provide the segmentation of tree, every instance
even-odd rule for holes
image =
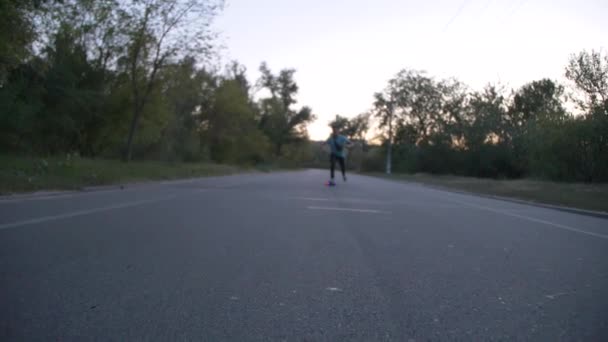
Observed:
[[[244,91],[241,81],[233,78],[221,80],[214,96],[213,103],[209,110],[201,113],[202,117],[203,136],[210,149],[211,158],[218,162],[235,162],[240,163],[263,161],[267,147],[267,140],[258,129],[255,120],[255,112],[250,103],[248,94]]]
[[[316,119],[312,112],[311,108],[305,106],[298,110],[291,109],[291,106],[296,103],[295,96],[297,95],[298,87],[294,79],[295,70],[291,69],[285,69],[280,71],[278,75],[273,75],[266,63],[262,63],[260,67],[260,71],[262,75],[258,82],[258,86],[269,91],[270,97],[260,99],[260,110],[261,114],[260,123],[260,127],[274,146],[275,155],[280,156],[284,146],[288,144],[302,142],[307,139],[307,134],[306,125],[310,123]]]
[[[222,2],[214,2],[202,0],[133,0],[124,13],[127,19],[126,24],[126,31],[130,39],[127,55],[124,60],[131,83],[133,113],[126,144],[125,159],[129,161],[132,157],[133,139],[142,114],[156,83],[159,71],[163,69],[171,60],[180,55],[205,55],[211,52],[213,35],[209,28],[211,21],[223,4]]]
[[[44,36],[51,37],[64,26],[71,27],[71,34],[79,45],[84,47],[87,53],[87,57],[94,68],[101,72],[105,82],[108,75],[117,71],[119,58],[124,57],[130,38],[127,28],[128,21],[132,19],[126,13],[129,6],[134,6],[134,1],[106,0],[102,1],[90,0],[60,0],[47,7],[47,18],[39,24],[46,26],[40,30],[45,31]]]
[[[358,115],[348,121],[347,130],[347,134],[348,132],[350,138],[354,140],[358,140],[362,142],[366,141],[366,135],[369,129],[369,126],[371,113],[367,112]]]
[[[46,109],[40,112],[38,120],[40,130],[39,135],[45,143],[48,152],[71,151],[91,152],[88,148],[92,143],[96,128],[100,125],[99,116],[100,96],[103,84],[97,71],[88,61],[85,47],[76,40],[71,27],[65,24],[54,37],[53,45],[46,49],[48,65],[45,82],[45,96],[43,97]]]
[[[337,114],[333,120],[328,125],[332,128],[336,128],[344,135],[349,137],[351,133],[346,131],[349,123],[349,119],[345,117],[341,116]]]
[[[41,153],[56,153],[66,151],[76,151],[90,153],[96,136],[97,129],[101,126],[100,121],[101,90],[103,86],[98,71],[88,62],[86,48],[78,43],[71,26],[64,24],[52,38],[49,45],[44,48],[42,55],[22,64],[10,73],[9,83],[1,89],[3,105],[8,105],[7,111],[2,113],[6,118],[5,123],[16,128],[21,140],[26,137],[29,141],[29,148]]]
[[[578,137],[574,143],[578,147],[577,156],[581,157],[578,163],[582,167],[577,176],[587,182],[598,181],[605,181],[608,177],[608,55],[593,50],[590,52],[584,51],[572,56],[566,69],[566,77],[574,84],[575,90],[582,95],[574,99],[584,112],[584,117],[576,119],[572,136]]]
[[[357,169],[360,171],[362,170],[364,158],[364,153],[367,149],[367,144],[366,137],[369,127],[371,113],[367,112],[366,113],[362,113],[349,120],[347,126],[346,131],[349,135],[350,140],[357,142],[359,147],[358,152],[359,156],[357,165]]]
[[[23,63],[11,69],[7,77],[5,86],[0,87],[0,148],[11,153],[32,150],[32,145],[37,141],[44,143],[41,139],[36,140],[35,127],[37,117],[44,107],[43,97],[45,93],[45,74],[40,72],[46,62],[39,58],[35,58],[27,63]]]
[[[337,127],[343,135],[347,137],[351,140],[362,140],[367,132],[369,128],[369,121],[370,113],[362,113],[350,119],[336,114],[335,119],[330,122],[330,127]]]
[[[608,100],[608,56],[597,51],[592,50],[591,52],[583,51],[576,55],[572,55],[566,68],[565,76],[574,83],[576,89],[580,92],[582,92],[582,96],[575,98],[575,100],[581,109],[588,111],[596,108],[605,106]]]
[[[440,141],[434,141],[435,144],[443,143],[457,149],[462,149],[464,146],[464,134],[465,120],[464,118],[469,101],[469,95],[466,85],[455,79],[449,79],[447,80],[442,80],[437,83],[437,87],[441,97],[441,109],[437,118],[439,122],[438,128],[435,137],[440,137]]]
[[[559,122],[565,120],[565,110],[563,106],[561,98],[564,93],[564,88],[553,81],[549,79],[541,79],[543,80],[534,81],[523,86],[515,93],[513,100],[508,112],[508,116],[509,124],[515,128],[525,127],[530,121],[539,122]]]
[[[426,72],[411,70],[401,70],[392,81],[394,85],[392,87],[394,91],[395,105],[397,120],[412,124],[417,129],[417,141],[427,140],[432,133],[440,129],[442,104],[441,99],[441,93],[436,82],[433,78],[426,76]]]
[[[487,85],[483,91],[479,92],[475,92],[470,95],[469,104],[463,118],[466,124],[465,135],[464,133],[466,145],[469,150],[479,148],[485,143],[498,143],[504,140],[505,127],[504,122],[507,110],[507,100],[503,94],[501,89],[493,85]]]
[[[37,0],[2,0],[0,3],[0,87],[5,83],[9,72],[25,60],[31,54],[31,45],[36,37],[35,16],[42,10],[41,5],[47,1]]]
[[[214,76],[205,70],[197,68],[195,58],[188,56],[175,64],[168,65],[163,71],[160,76],[162,92],[171,114],[168,124],[163,130],[162,147],[162,153],[165,159],[195,160],[203,158],[198,129],[200,118],[201,105],[208,95],[206,87],[213,81]]]
[[[387,155],[387,172],[390,173],[393,148],[393,129],[395,127],[400,141],[410,141],[414,144],[424,146],[437,144],[452,145],[451,135],[448,129],[450,124],[457,119],[461,113],[455,109],[460,109],[464,100],[462,85],[456,80],[437,82],[423,71],[411,70],[400,70],[389,82],[383,93],[376,94],[374,104],[376,117],[380,118],[380,129],[388,126]],[[403,136],[407,132],[408,137]]]
[[[373,115],[380,119],[379,124],[379,129],[387,129],[385,141],[387,145],[386,166],[386,173],[391,175],[392,161],[392,154],[393,132],[394,112],[395,102],[393,96],[394,90],[392,87],[392,81],[389,81],[389,85],[383,93],[374,93],[374,104]]]

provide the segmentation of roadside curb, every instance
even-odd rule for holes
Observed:
[[[193,183],[197,181],[241,175],[254,174],[259,173],[255,171],[249,172],[239,172],[230,174],[194,177],[157,180],[148,180],[101,185],[84,186],[79,188],[63,190],[38,191],[25,193],[12,193],[0,194],[0,202],[30,200],[34,200],[38,198],[48,198],[56,196],[61,196],[87,193],[111,191],[129,190],[144,186],[157,185],[169,185]]]
[[[28,193],[8,193],[0,195],[0,201],[15,200],[25,200],[33,198],[43,197],[47,197],[60,196],[64,195],[78,192],[78,190],[69,190],[61,191],[39,191]]]
[[[589,216],[604,219],[608,219],[608,212],[589,210],[570,207],[550,204],[528,200],[524,200],[516,198],[500,196],[455,189],[416,181],[385,178],[386,180],[414,184],[443,191],[480,197],[519,204],[527,205],[566,212],[585,216]]]
[[[442,187],[435,187],[438,189],[451,192],[462,194],[470,195],[492,199],[497,200],[539,207],[572,213],[586,216],[590,216],[604,219],[608,219],[608,212],[596,211],[556,205],[548,204],[545,203],[508,197],[478,193],[471,192],[460,190],[451,189]],[[418,184],[423,184],[421,183],[415,183]]]
[[[118,184],[94,186],[88,186],[79,188],[62,190],[43,191],[39,191],[23,193],[16,193],[0,194],[0,201],[15,200],[24,200],[49,197],[69,195],[77,194],[81,193],[110,191],[117,190],[121,190],[140,185],[145,185],[147,182],[140,182],[136,183],[132,183]]]

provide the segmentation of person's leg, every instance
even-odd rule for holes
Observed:
[[[336,158],[332,153],[330,156],[330,178],[333,182],[334,177],[335,165]]]
[[[338,158],[342,174],[344,182],[345,180],[346,182],[345,165],[345,159],[344,157],[340,157]]]

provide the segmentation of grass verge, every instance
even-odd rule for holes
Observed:
[[[500,180],[450,176],[439,176],[423,174],[408,175],[400,174],[388,175],[376,173],[371,175],[394,180],[416,182],[435,186],[443,188],[464,191],[481,194],[505,197],[536,202],[546,204],[564,206],[581,209],[608,212],[608,184],[560,183],[525,179],[521,180]]]
[[[30,157],[0,156],[0,194],[5,194],[46,190],[76,190],[84,187],[144,181],[163,180],[198,177],[226,175],[244,171],[244,169],[232,166],[207,163],[168,163],[152,161],[139,161],[127,163],[116,160],[91,159],[66,157],[36,158]]]

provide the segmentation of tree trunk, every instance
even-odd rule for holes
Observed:
[[[137,128],[141,112],[141,107],[135,101],[134,108],[134,114],[131,123],[128,136],[124,159],[126,162],[130,162],[132,158],[132,147],[136,129]]]
[[[358,166],[358,172],[360,173],[362,172],[362,168],[364,159],[364,152],[363,143],[363,139],[361,139],[360,142],[360,156]]]
[[[282,144],[280,143],[276,145],[276,156],[279,157],[280,157],[282,150]]]
[[[386,170],[386,174],[390,175],[392,171],[392,132],[392,128],[393,110],[391,105],[389,109],[390,110],[389,115],[389,133],[387,149]]]

